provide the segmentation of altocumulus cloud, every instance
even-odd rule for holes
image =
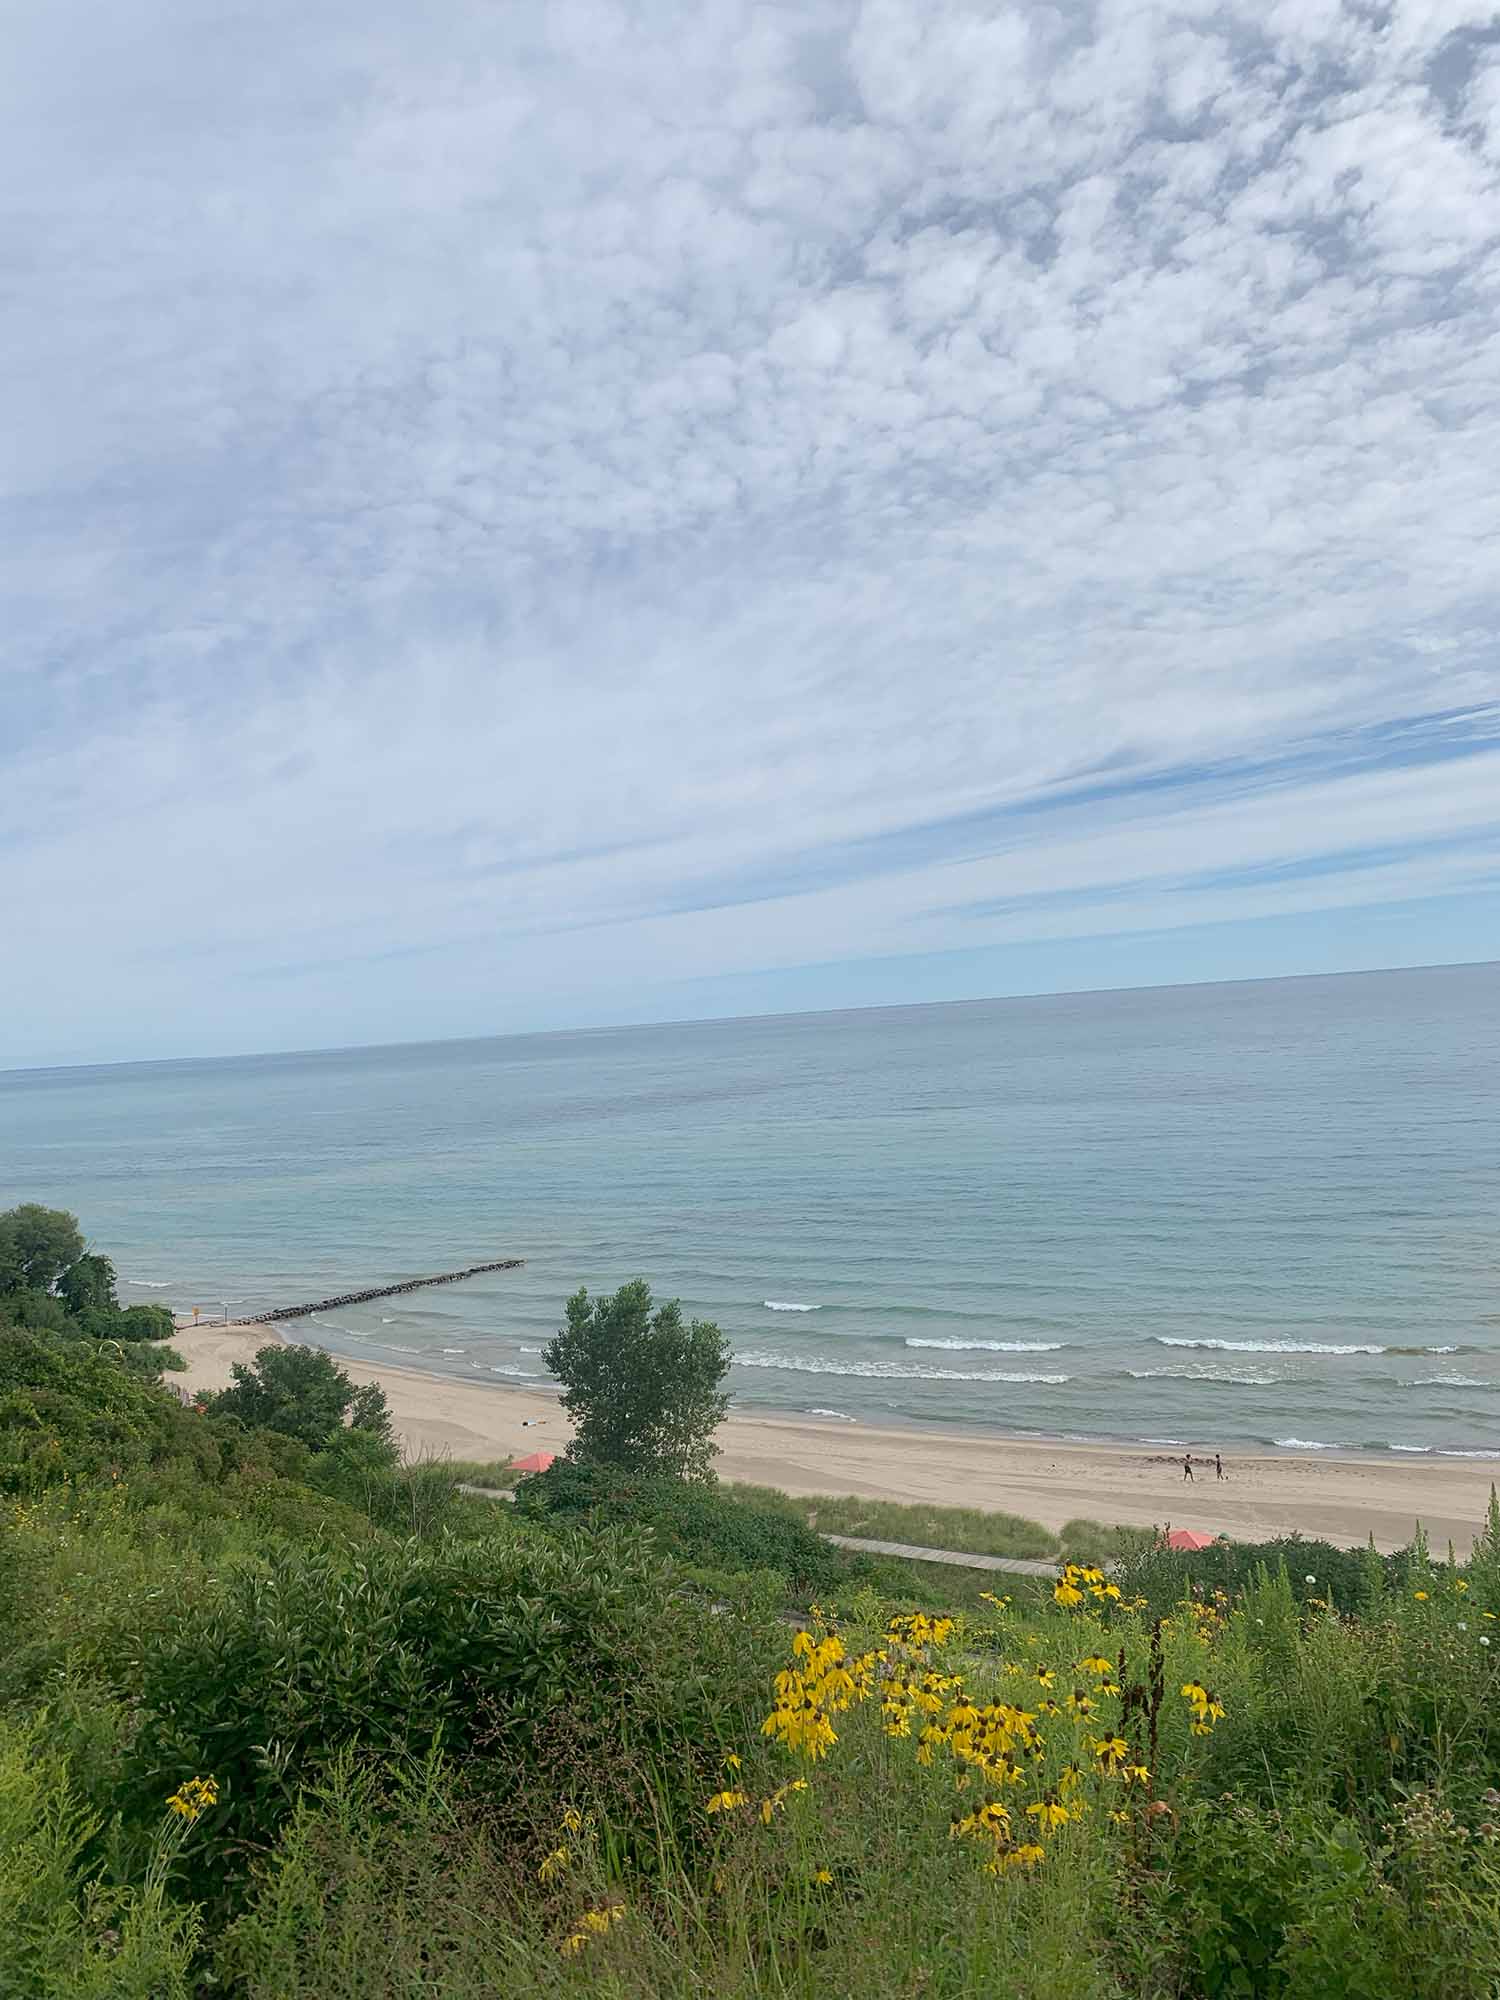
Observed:
[[[55,0],[11,21],[0,95],[5,412],[0,867],[10,960],[1,1061],[269,1046],[862,997],[863,966],[897,967],[881,994],[1023,984],[1060,944],[1096,984],[1144,937],[1170,976],[1175,936],[1438,907],[1493,913],[1500,870],[1500,23],[1460,0],[983,6],[912,0],[447,6]]]

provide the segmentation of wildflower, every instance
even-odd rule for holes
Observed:
[[[1144,1788],[1149,1785],[1151,1774],[1149,1768],[1142,1764],[1124,1765],[1122,1774],[1127,1784],[1135,1783]]]
[[[186,1781],[165,1801],[170,1810],[192,1825],[203,1811],[217,1803],[219,1795],[217,1783],[213,1778],[192,1777]]]
[[[1120,1768],[1129,1753],[1129,1747],[1125,1739],[1116,1735],[1091,1740],[1089,1746],[1105,1771],[1113,1776]]]
[[[1028,1816],[1036,1818],[1041,1829],[1048,1830],[1057,1826],[1067,1824],[1072,1816],[1068,1807],[1054,1800],[1045,1800],[1031,1803],[1025,1809]]]
[[[1428,1600],[1428,1592],[1424,1590],[1418,1590],[1414,1592],[1414,1599],[1419,1602],[1423,1602]]]
[[[1095,1655],[1084,1658],[1077,1662],[1077,1670],[1108,1678],[1113,1672],[1113,1663],[1102,1656]]]
[[[1054,1597],[1059,1606],[1066,1608],[1073,1608],[1083,1603],[1083,1594],[1073,1583],[1063,1580],[1055,1586]]]
[[[731,1753],[724,1760],[726,1769],[738,1772],[741,1768],[742,1760],[737,1754]]]
[[[584,1911],[582,1919],[583,1925],[595,1935],[603,1935],[624,1916],[624,1904],[607,1905],[604,1909]]]
[[[1045,1858],[1045,1850],[1039,1843],[1031,1842],[1013,1847],[1003,1852],[991,1866],[992,1873],[1002,1869],[1032,1868],[1041,1864]]]
[[[571,1851],[565,1846],[559,1846],[545,1856],[538,1869],[538,1879],[544,1884],[550,1883],[571,1861]]]
[[[1457,1623],[1457,1629],[1462,1632],[1466,1632],[1468,1629],[1467,1621],[1459,1620]]]
[[[763,1824],[770,1826],[775,1812],[783,1806],[786,1799],[790,1794],[806,1790],[809,1782],[801,1777],[790,1781],[777,1788],[771,1795],[761,1802],[761,1813]]]
[[[1466,1593],[1470,1587],[1465,1579],[1455,1579],[1453,1587],[1457,1593]]]
[[[1315,1574],[1307,1573],[1304,1579],[1308,1585],[1316,1585],[1317,1581]]]
[[[1479,1635],[1479,1644],[1487,1648],[1491,1646],[1491,1638],[1487,1635]]]
[[[814,1885],[819,1886],[830,1886],[833,1882],[833,1874],[826,1868],[821,1867],[814,1870],[811,1878]]]
[[[1108,1815],[1111,1822],[1117,1825],[1128,1826],[1131,1822],[1131,1815],[1128,1810],[1112,1809]]]
[[[706,1810],[710,1813],[730,1812],[749,1803],[748,1794],[740,1790],[724,1789],[712,1796],[706,1803]]]
[[[1039,1686],[1045,1689],[1049,1689],[1053,1687],[1055,1680],[1055,1676],[1052,1670],[1040,1665],[1035,1669],[1035,1676]]]

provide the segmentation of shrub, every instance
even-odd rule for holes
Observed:
[[[612,1468],[578,1465],[560,1458],[546,1472],[523,1479],[516,1489],[518,1510],[525,1516],[567,1520],[596,1514],[605,1520],[650,1527],[660,1551],[684,1560],[736,1572],[770,1569],[780,1572],[794,1592],[827,1591],[855,1575],[848,1559],[796,1519],[752,1507],[711,1483],[632,1474]]]

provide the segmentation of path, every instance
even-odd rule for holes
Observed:
[[[821,1539],[847,1550],[995,1572],[1003,1572],[1055,1579],[1059,1565],[1055,1562],[936,1549],[824,1533]],[[488,1488],[460,1482],[457,1489],[467,1494],[492,1500],[509,1501],[513,1499],[513,1491]]]

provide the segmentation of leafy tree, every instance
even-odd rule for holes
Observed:
[[[210,1399],[211,1413],[235,1417],[248,1428],[268,1430],[296,1439],[314,1451],[325,1449],[338,1438],[356,1411],[362,1428],[378,1437],[393,1455],[389,1415],[383,1391],[376,1384],[358,1389],[330,1356],[318,1349],[270,1344],[258,1351],[252,1364],[235,1363],[231,1369],[232,1385]]]
[[[654,1310],[649,1284],[636,1279],[611,1295],[591,1300],[583,1287],[566,1302],[566,1324],[544,1350],[547,1368],[566,1386],[562,1402],[574,1422],[576,1435],[567,1455],[577,1462],[672,1474],[680,1478],[706,1478],[715,1449],[711,1436],[727,1412],[728,1400],[719,1388],[731,1362],[728,1341],[717,1325],[709,1321],[685,1322],[676,1299]]]
[[[78,1330],[60,1299],[45,1291],[29,1288],[21,1288],[7,1294],[2,1293],[5,1318],[9,1324],[35,1331],[59,1334],[75,1334]]]
[[[76,1316],[92,1311],[113,1311],[118,1309],[115,1270],[109,1257],[90,1252],[79,1257],[61,1273],[56,1282],[56,1291],[69,1312]]]
[[[0,1213],[0,1294],[27,1289],[49,1292],[65,1271],[84,1255],[84,1243],[75,1218],[65,1211],[48,1209],[30,1202]]]

